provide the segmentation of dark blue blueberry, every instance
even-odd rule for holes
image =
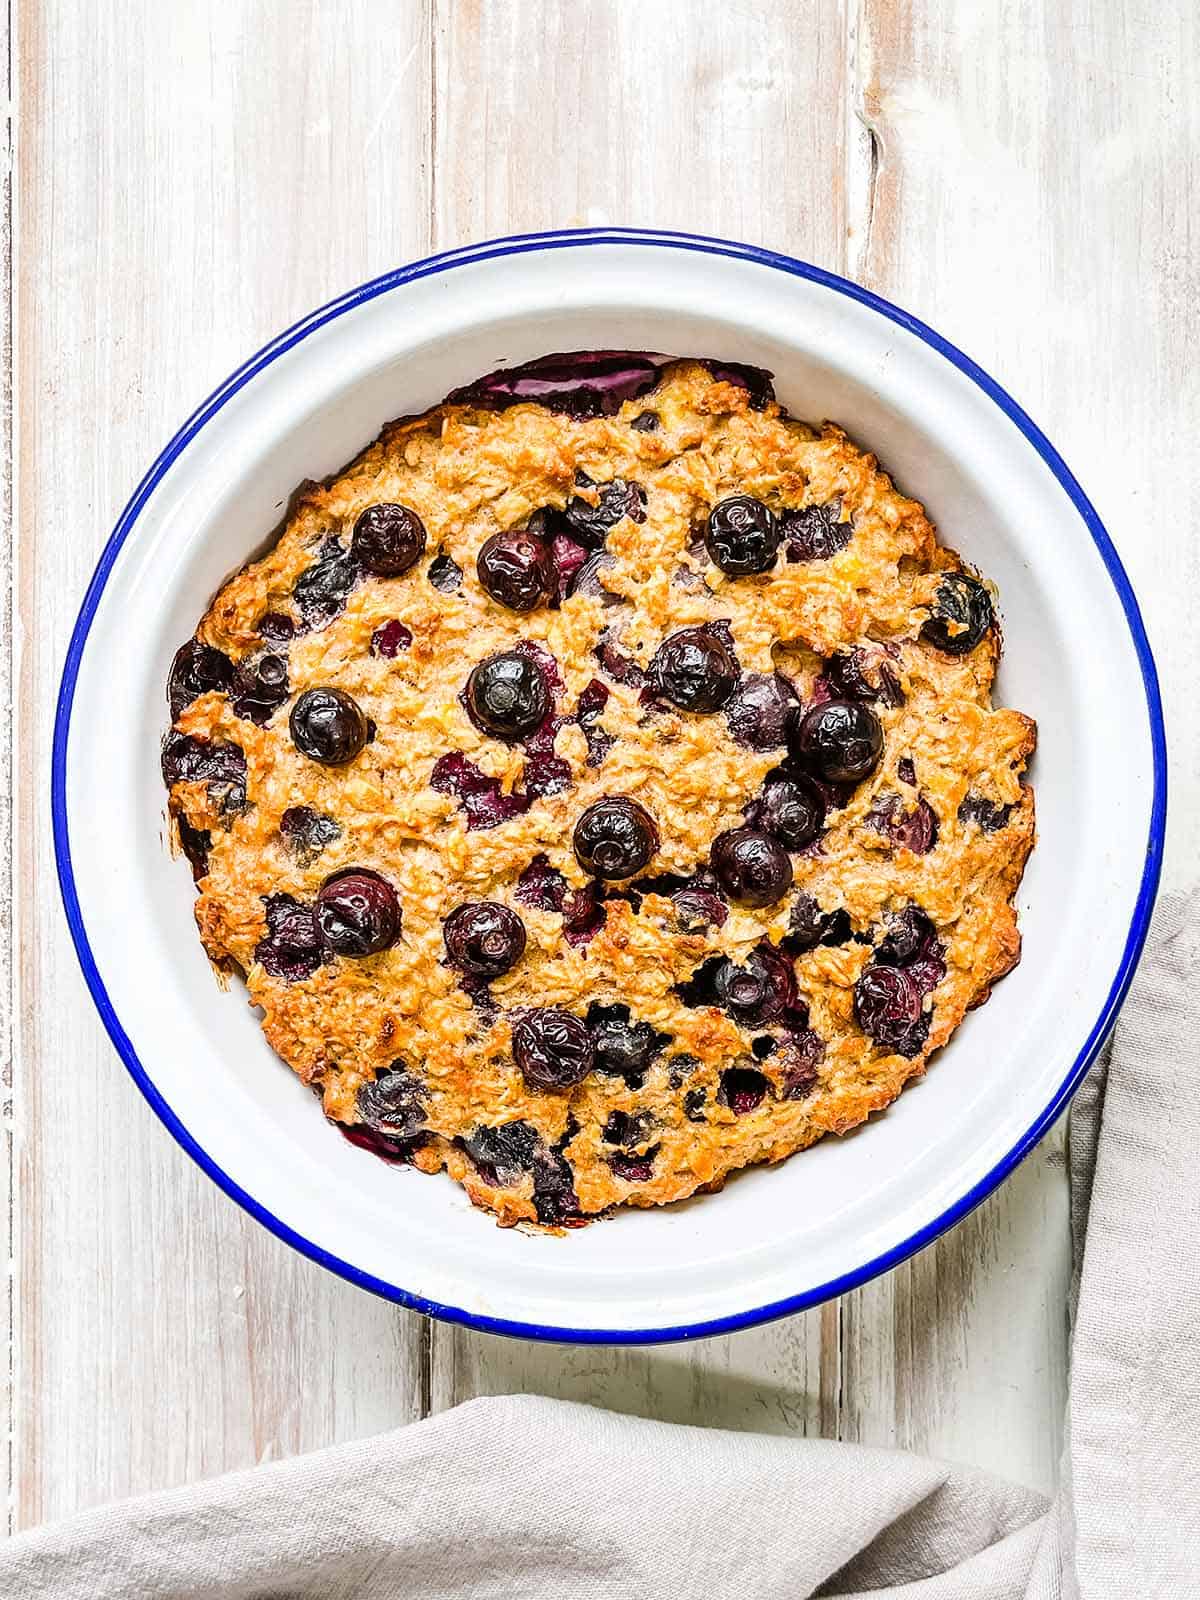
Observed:
[[[395,943],[400,934],[402,917],[399,899],[394,888],[378,873],[365,869],[352,869],[329,878],[318,893],[316,904],[316,920],[322,939],[335,954],[350,958],[360,958],[379,953]]]
[[[370,732],[368,718],[353,697],[340,689],[324,687],[307,690],[297,698],[289,719],[289,730],[295,747],[307,758],[322,765],[339,766],[351,762],[367,744]]]
[[[255,948],[254,958],[270,976],[290,983],[304,980],[312,976],[327,959],[327,953],[317,926],[313,906],[303,904],[288,894],[275,894],[264,899],[267,933]]]
[[[473,976],[491,979],[504,975],[518,963],[526,948],[526,931],[520,917],[510,908],[497,902],[473,902],[460,905],[446,918],[443,928],[444,941],[449,961],[460,971]]]
[[[994,609],[989,593],[980,582],[964,573],[951,572],[944,575],[939,584],[929,618],[920,629],[920,637],[946,653],[956,656],[967,654],[981,642],[994,622]]]
[[[840,502],[834,502],[785,511],[780,516],[780,531],[785,544],[786,559],[792,563],[829,559],[849,544],[853,531],[853,522],[839,520]]]
[[[436,589],[444,593],[454,592],[460,588],[463,575],[461,567],[445,552],[439,551],[430,564],[427,575],[429,583]]]
[[[557,1092],[569,1089],[581,1082],[593,1068],[594,1048],[590,1031],[581,1019],[560,1008],[536,1008],[523,1015],[512,1030],[512,1043],[514,1059],[528,1087],[539,1092]]]
[[[856,783],[870,775],[878,765],[883,750],[883,730],[878,718],[869,706],[857,701],[831,700],[811,708],[790,733],[789,743],[791,750],[803,768],[817,778],[832,784]]]
[[[193,638],[180,647],[173,660],[168,682],[168,701],[172,720],[176,720],[184,709],[203,694],[209,692],[229,693],[233,684],[234,668],[230,658],[219,650]]]
[[[596,877],[607,880],[629,878],[647,865],[658,848],[659,840],[658,830],[650,814],[637,802],[625,796],[607,796],[595,802],[584,811],[574,829],[573,844],[575,856],[584,870]]]
[[[771,1086],[769,1080],[760,1072],[752,1068],[732,1067],[722,1072],[717,1097],[718,1103],[729,1108],[737,1115],[744,1115],[756,1109],[768,1094]]]
[[[726,498],[713,507],[708,520],[705,545],[714,563],[729,576],[742,576],[765,572],[775,564],[780,542],[780,531],[774,515],[764,503],[748,495],[740,494]]]
[[[997,832],[1008,825],[1014,806],[1010,804],[998,804],[978,795],[967,795],[957,809],[957,819],[965,824],[978,826],[985,833]]]
[[[341,836],[342,828],[334,819],[307,806],[286,808],[281,817],[279,826],[280,832],[301,865],[310,865],[326,846]]]
[[[518,613],[530,612],[549,598],[555,585],[555,570],[549,549],[542,539],[526,531],[513,529],[495,533],[482,545],[477,562],[477,572],[481,585],[490,597],[508,609]],[[585,553],[580,551],[581,562]]]
[[[632,1019],[629,1008],[622,1004],[603,1005],[597,1002],[590,1006],[586,1020],[593,1039],[595,1071],[622,1078],[630,1089],[642,1087],[646,1073],[669,1042],[669,1038],[646,1021]]]
[[[699,713],[715,712],[725,705],[733,692],[739,673],[738,660],[725,635],[712,624],[678,630],[661,642],[650,663],[647,683],[654,695],[681,710]]]
[[[293,589],[293,600],[305,625],[310,628],[318,628],[328,623],[344,610],[348,595],[360,580],[362,571],[353,556],[344,549],[336,537],[329,537],[320,547],[316,559],[298,578]]]
[[[365,509],[355,522],[351,542],[351,554],[362,569],[378,577],[391,578],[399,576],[410,570],[423,555],[426,545],[426,530],[420,518],[414,510],[401,504],[379,503]]]
[[[361,1122],[373,1130],[398,1139],[410,1138],[424,1127],[424,1113],[425,1084],[399,1062],[394,1062],[392,1066],[378,1073],[374,1080],[361,1085],[356,1096],[356,1110]]]
[[[287,659],[281,655],[269,653],[243,660],[237,667],[232,692],[232,708],[237,716],[248,719],[259,726],[264,726],[275,712],[287,699],[290,691]]]
[[[741,827],[722,834],[714,841],[711,852],[712,867],[724,892],[735,902],[753,908],[763,908],[773,904],[786,894],[793,881],[793,870],[787,850],[774,835],[753,827]]]
[[[468,713],[477,727],[503,740],[512,741],[530,733],[542,723],[551,710],[551,698],[545,674],[529,655],[515,649],[494,654],[475,666],[467,681],[465,698]]]

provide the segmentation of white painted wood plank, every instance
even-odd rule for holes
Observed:
[[[423,1325],[309,1265],[246,1218],[173,1145],[118,1064],[84,992],[57,903],[45,802],[52,707],[66,639],[91,568],[121,505],[170,430],[250,350],[317,302],[428,247],[429,37],[424,5],[373,0],[350,7],[255,0],[91,5],[79,0],[27,0],[20,11],[19,510],[20,1017],[16,1075],[18,1249],[14,1519],[23,1527],[83,1505],[383,1429],[421,1411]]]
[[[5,1266],[0,1324],[3,1340],[0,1362],[0,1480],[12,1481],[10,1444],[13,1410],[14,1321],[16,1306],[12,1259],[14,1244],[14,1189],[12,1071],[14,944],[12,922],[12,637],[12,308],[11,304],[12,202],[11,34],[7,10],[0,17],[0,56],[5,72],[5,104],[0,135],[4,145],[0,161],[0,744],[6,753],[0,783],[0,1196],[0,1258]],[[11,1495],[4,1506],[3,1527],[11,1528]]]

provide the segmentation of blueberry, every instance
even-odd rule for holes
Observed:
[[[710,957],[679,991],[685,1005],[715,1005],[725,1009],[733,1019],[748,1027],[761,1027],[784,1018],[796,1005],[797,997],[794,967],[787,955],[765,941],[754,948],[740,967],[728,957]]]
[[[672,901],[675,917],[681,930],[686,933],[701,933],[712,927],[722,927],[728,916],[728,907],[718,894],[706,888],[683,888],[672,894]]]
[[[549,598],[555,583],[555,572],[550,553],[544,541],[532,534],[521,530],[509,530],[494,534],[485,541],[477,559],[477,572],[481,585],[490,597],[514,612],[527,613]]]
[[[541,1148],[535,1157],[533,1168],[533,1200],[538,1221],[547,1226],[581,1226],[588,1219],[580,1213],[572,1169],[560,1150],[548,1150]]]
[[[657,412],[650,410],[645,410],[632,419],[629,425],[636,431],[645,433],[658,431],[660,425],[660,418]]]
[[[400,933],[402,918],[400,903],[394,888],[380,875],[367,869],[353,869],[336,875],[325,882],[317,896],[316,919],[322,937],[333,953],[347,957],[364,957],[381,952],[395,943]]]
[[[494,654],[476,665],[468,679],[466,689],[466,705],[472,720],[480,729],[506,741],[513,741],[537,728],[551,710],[550,696],[544,672],[528,656],[515,650]]]
[[[308,758],[323,765],[343,765],[353,760],[368,742],[369,731],[368,719],[356,701],[344,691],[333,688],[314,688],[301,693],[293,707],[289,721],[291,737],[297,749]]]
[[[211,833],[207,830],[199,830],[192,827],[184,813],[180,812],[174,815],[181,848],[192,869],[194,881],[198,882],[208,873],[208,858],[212,845]]]
[[[552,753],[536,753],[526,761],[523,768],[523,782],[525,794],[528,799],[544,798],[565,791],[571,785],[571,767],[565,759]]]
[[[637,802],[625,796],[607,796],[595,802],[584,811],[575,828],[573,842],[575,856],[584,870],[601,879],[627,879],[646,866],[658,848],[658,830],[649,813]]]
[[[263,727],[289,696],[288,662],[283,656],[268,653],[240,662],[236,670],[233,691],[232,707],[236,715],[249,720]]]
[[[376,628],[372,635],[370,645],[370,654],[375,657],[393,659],[401,652],[409,649],[413,639],[411,629],[398,619],[392,619]]]
[[[677,631],[666,638],[657,649],[650,663],[648,678],[652,692],[681,710],[708,713],[718,710],[729,700],[738,678],[739,666],[733,650],[711,626],[698,626]]]
[[[760,796],[747,813],[748,821],[774,835],[788,850],[801,851],[819,836],[824,826],[825,804],[819,789],[801,773],[768,777]]]
[[[443,551],[439,551],[430,564],[427,574],[428,581],[434,588],[444,593],[454,592],[462,585],[462,568],[448,555]]]
[[[597,725],[610,697],[609,688],[593,677],[580,693],[575,710],[575,720],[584,734],[588,746],[587,765],[594,768],[600,765],[615,741],[613,736],[605,732]]]
[[[528,810],[529,800],[526,795],[514,793],[504,794],[498,779],[487,775],[460,752],[450,752],[439,758],[432,771],[430,781],[432,788],[437,792],[454,796],[466,814],[468,830],[490,829]]]
[[[568,596],[579,594],[595,598],[608,607],[620,603],[620,597],[605,587],[601,580],[601,573],[616,566],[615,557],[606,550],[602,549],[595,552],[579,565],[571,578],[566,592]]]
[[[597,660],[603,671],[614,681],[630,687],[641,689],[645,682],[645,673],[635,660],[619,647],[609,630],[604,629],[594,651]]]
[[[944,949],[932,920],[919,907],[910,905],[889,919],[887,932],[874,952],[873,963],[878,966],[893,966],[905,969],[922,994],[930,993],[940,983],[946,972]]]
[[[769,1080],[760,1072],[752,1068],[732,1067],[722,1073],[717,1096],[718,1103],[727,1107],[737,1115],[744,1115],[757,1108],[765,1098],[770,1088]]]
[[[602,1140],[606,1143],[632,1150],[644,1143],[656,1125],[654,1117],[648,1112],[643,1111],[631,1114],[620,1110],[616,1110],[611,1113],[601,1133]]]
[[[341,836],[342,828],[334,819],[306,806],[288,807],[280,817],[279,830],[301,865],[309,865],[327,845]]]
[[[775,399],[771,372],[745,363],[715,361],[707,358],[701,362],[715,381],[728,383],[746,391],[749,405],[752,410],[762,411]]]
[[[977,580],[964,573],[951,572],[944,575],[939,584],[930,616],[920,630],[920,637],[946,653],[957,656],[967,654],[979,644],[991,627],[994,619],[993,604],[986,588]]]
[[[614,1175],[626,1182],[648,1182],[652,1179],[654,1162],[660,1150],[660,1145],[654,1145],[641,1154],[630,1154],[623,1152],[616,1152],[607,1158],[608,1164]]]
[[[404,1068],[403,1063],[397,1062],[390,1067],[378,1073],[374,1080],[361,1085],[356,1095],[356,1109],[360,1120],[365,1126],[396,1138],[409,1138],[423,1128],[425,1087],[421,1080]]]
[[[426,545],[426,531],[423,523],[415,511],[403,505],[390,503],[378,503],[365,509],[356,520],[351,538],[351,554],[364,570],[378,577],[390,578],[399,576],[410,570],[423,555]]]
[[[247,809],[247,765],[244,750],[232,742],[215,741],[172,733],[166,740],[162,753],[161,768],[164,782],[169,789],[179,782],[202,782],[206,784],[210,802],[223,815],[231,817]]]
[[[551,865],[547,856],[539,852],[517,878],[516,896],[523,904],[546,911],[562,911],[566,897],[567,885],[564,875]]]
[[[316,922],[313,906],[303,904],[288,894],[276,894],[264,898],[267,934],[255,947],[254,958],[270,976],[289,982],[301,981],[312,976],[325,961],[326,954]]]
[[[181,646],[174,657],[168,680],[168,700],[172,720],[177,719],[183,710],[202,694],[209,692],[227,693],[231,690],[234,674],[233,665],[229,657],[219,650],[194,638]]]
[[[669,1041],[668,1037],[643,1020],[632,1020],[629,1008],[623,1004],[604,1005],[593,1002],[587,1014],[587,1022],[594,1043],[594,1068],[601,1073],[622,1078],[629,1088],[641,1088],[646,1073]]]
[[[958,820],[965,824],[978,826],[985,833],[995,832],[1007,826],[1014,808],[1011,804],[998,804],[978,795],[967,795],[957,809]]]
[[[367,1151],[390,1164],[401,1165],[411,1164],[415,1153],[427,1143],[427,1136],[423,1131],[409,1138],[399,1139],[373,1129],[362,1123],[350,1125],[337,1123],[338,1130],[350,1144]]]
[[[884,658],[888,651],[882,646],[873,653],[860,646],[846,652],[837,652],[825,663],[823,676],[831,692],[830,698],[882,703],[894,706],[903,705],[905,697],[894,666]],[[871,671],[877,681],[871,682]]]
[[[897,764],[897,775],[900,781],[911,787],[915,787],[917,783],[917,777],[914,763],[910,757],[902,757]],[[959,809],[961,820],[962,805]]]
[[[795,954],[806,953],[819,945],[836,946],[844,943],[851,937],[852,928],[848,914],[841,908],[828,912],[823,911],[816,900],[808,894],[802,893],[797,896],[789,918],[789,930],[786,941],[788,949]]]
[[[558,607],[572,594],[577,592],[576,581],[583,568],[596,557],[590,557],[586,548],[574,539],[562,534],[555,534],[550,543],[550,562],[552,570],[552,605]],[[605,556],[606,552],[600,551],[595,556]]]
[[[839,520],[840,502],[818,504],[783,512],[780,518],[780,531],[786,547],[786,557],[789,562],[806,562],[828,559],[847,546],[853,533],[853,522]]]
[[[350,592],[360,580],[361,570],[355,557],[344,549],[336,537],[331,537],[322,544],[315,561],[298,577],[293,590],[293,598],[306,627],[319,627],[329,622],[343,611]]]
[[[566,896],[562,909],[564,938],[571,947],[578,947],[588,943],[605,924],[607,919],[607,911],[600,897],[600,892],[596,884],[592,883]]]
[[[725,705],[725,714],[731,735],[740,744],[753,750],[764,751],[783,746],[786,742],[788,727],[799,709],[800,700],[792,684],[782,674],[745,673]]]
[[[790,747],[802,766],[817,778],[830,783],[857,783],[872,773],[878,765],[883,749],[883,731],[878,718],[869,706],[856,701],[831,700],[811,708],[791,732]]]
[[[706,549],[715,563],[726,575],[741,576],[765,572],[774,565],[780,542],[780,531],[775,517],[766,505],[749,495],[739,494],[724,499],[713,508],[709,516],[706,533]]]
[[[776,1062],[781,1099],[790,1100],[804,1099],[817,1087],[819,1080],[818,1067],[824,1058],[825,1050],[824,1042],[818,1034],[807,1028],[790,1034],[783,1044]]]
[[[761,829],[742,827],[721,834],[714,842],[711,853],[712,866],[723,889],[733,901],[754,908],[762,908],[775,903],[787,892],[793,882],[793,870],[787,851],[777,838]]]
[[[637,397],[658,381],[660,362],[636,352],[592,351],[553,354],[515,367],[494,372],[449,395],[450,402],[500,409],[526,401],[540,404],[551,410],[583,418],[615,414],[624,401]]]
[[[616,478],[601,488],[596,506],[579,497],[573,497],[565,504],[565,518],[576,537],[589,546],[601,546],[612,528],[625,517],[638,524],[645,522],[646,492],[638,483]],[[577,473],[576,482],[585,487],[593,487],[592,482],[583,474]]]
[[[530,1171],[541,1145],[540,1136],[532,1125],[521,1119],[496,1126],[479,1125],[469,1137],[462,1139],[462,1145],[486,1182],[495,1187],[507,1187],[517,1182],[521,1175]]]
[[[929,802],[921,796],[912,810],[907,810],[901,797],[896,794],[881,796],[874,804],[866,819],[869,825],[887,838],[893,848],[906,848],[918,855],[924,855],[936,845],[939,832],[937,816]]]
[[[697,1090],[690,1090],[684,1095],[683,1106],[685,1117],[691,1122],[704,1122],[706,1117],[703,1109],[707,1099],[707,1092],[702,1089]]]
[[[928,1036],[929,1018],[922,1010],[922,995],[911,974],[902,968],[889,966],[871,966],[864,971],[855,984],[853,1005],[856,1022],[879,1048],[910,1057],[919,1053]]]
[[[512,1036],[514,1058],[528,1087],[536,1091],[549,1092],[570,1089],[582,1081],[592,1069],[594,1062],[594,1048],[589,1030],[581,1019],[560,1008],[539,1008],[526,1013],[514,1026]]]
[[[526,932],[522,920],[510,907],[494,902],[476,902],[460,905],[446,918],[443,929],[444,942],[449,960],[460,972],[489,979],[501,976],[511,970],[521,958],[526,944]]]
[[[290,642],[295,635],[296,629],[293,619],[285,613],[274,611],[268,611],[260,618],[257,632],[267,642],[278,645]]]

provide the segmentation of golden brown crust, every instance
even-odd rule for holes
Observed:
[[[397,1061],[423,1081],[425,1138],[414,1164],[448,1172],[505,1224],[536,1219],[531,1175],[497,1186],[455,1141],[520,1118],[569,1161],[580,1213],[665,1203],[720,1184],[734,1168],[783,1158],[829,1131],[844,1132],[890,1102],[1020,955],[1013,900],[1034,835],[1033,793],[1020,781],[1036,735],[1027,716],[990,706],[996,630],[966,656],[949,656],[918,637],[943,571],[961,567],[917,505],[834,425],[811,430],[688,362],[668,367],[657,389],[611,416],[579,421],[526,403],[496,413],[453,404],[393,425],[336,479],[299,490],[275,547],[224,585],[197,632],[236,663],[261,651],[264,613],[296,614],[291,590],[327,538],[343,539],[368,504],[397,501],[416,510],[429,533],[427,556],[403,578],[363,580],[328,626],[297,634],[287,651],[291,696],[319,684],[349,691],[378,726],[375,740],[346,768],[322,767],[302,757],[288,737],[289,699],[262,728],[236,714],[226,693],[206,692],[180,712],[176,731],[245,751],[248,810],[228,815],[203,781],[174,784],[169,810],[211,838],[195,914],[211,960],[241,970],[271,1046],[321,1096],[328,1116],[353,1124],[358,1088]],[[807,704],[826,658],[838,650],[885,645],[905,702],[877,707],[887,741],[879,767],[831,817],[819,849],[794,855],[795,891],[763,912],[734,907],[723,927],[685,933],[667,896],[609,900],[605,924],[586,945],[567,944],[559,913],[529,908],[515,894],[518,875],[540,853],[578,890],[589,882],[571,852],[571,829],[585,807],[605,794],[632,794],[655,816],[662,842],[651,872],[690,873],[705,862],[715,835],[734,826],[784,752],[755,753],[734,742],[723,716],[652,710],[598,669],[594,649],[604,627],[619,626],[622,649],[642,665],[675,628],[727,618],[743,670],[789,674]],[[600,723],[615,740],[600,766],[589,766],[582,730],[562,727],[554,748],[570,767],[570,786],[497,827],[469,832],[454,800],[429,786],[435,760],[458,750],[511,792],[522,784],[523,751],[487,738],[469,722],[458,698],[471,664],[524,638],[555,655],[568,709],[597,675],[611,692]],[[577,471],[602,485],[620,476],[646,489],[645,522],[619,521],[607,540],[616,561],[603,582],[624,604],[612,609],[583,594],[519,617],[488,598],[474,572],[482,541],[577,493]],[[846,914],[862,939],[798,955],[795,975],[824,1049],[812,1092],[788,1100],[779,1056],[749,1059],[751,1031],[712,1006],[688,1006],[677,991],[711,955],[743,959],[763,939],[779,944],[796,892]],[[403,940],[377,957],[330,961],[299,983],[272,977],[254,957],[265,930],[265,897],[284,893],[309,904],[326,877],[351,865],[380,871],[400,891]],[[568,1095],[530,1091],[510,1057],[511,1010],[553,1004],[583,1015],[593,1001],[624,1004],[672,1041],[638,1090],[595,1072]],[[932,918],[946,953],[925,1047],[911,1058],[876,1048],[854,1021],[853,988],[892,912],[916,903]],[[854,535],[832,559],[778,564],[765,575],[731,580],[696,555],[693,531],[720,498],[746,492],[778,508],[837,502]],[[443,959],[442,920],[457,904],[486,898],[518,909],[529,934],[523,961],[492,985],[498,1015],[479,1010]],[[924,856],[894,845],[869,819],[884,795],[908,811],[922,798],[937,814],[938,841]],[[341,834],[307,863],[280,836],[283,811],[302,805],[337,819]],[[655,1152],[645,1177],[621,1177],[602,1134],[615,1110],[648,1119],[626,1154]],[[740,1115],[717,1101],[722,1071],[747,1060],[771,1082],[762,1104]],[[372,632],[396,617],[412,632],[412,646],[391,660],[370,653]],[[1012,810],[993,832],[957,815],[967,794]],[[439,592],[425,574],[440,549],[464,570],[457,592]],[[662,421],[652,433],[628,425],[650,402]],[[704,1121],[689,1120],[684,1097],[703,1091]],[[915,785],[896,770],[911,761]]]

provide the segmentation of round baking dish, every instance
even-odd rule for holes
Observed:
[[[84,600],[63,673],[53,752],[53,822],[66,916],[90,990],[116,1048],[157,1114],[200,1165],[258,1220],[315,1261],[397,1302],[489,1331],[563,1340],[629,1342],[697,1337],[752,1324],[812,1305],[893,1266],[960,1219],[1008,1174],[1063,1110],[1111,1026],[1144,940],[1156,888],[1165,819],[1165,751],[1156,673],[1130,584],[1096,514],[1050,442],[995,382],[928,327],[854,284],[784,256],[719,240],[624,230],[588,230],[498,240],[410,265],[356,289],[281,334],[228,379],[170,440],[121,515]],[[187,868],[168,855],[158,762],[168,664],[223,578],[259,549],[297,482],[337,470],[392,417],[419,412],[477,375],[555,350],[650,349],[766,366],[793,415],[836,419],[926,505],[944,540],[998,583],[1006,649],[995,698],[1036,716],[1039,840],[1018,895],[1025,959],[893,1107],[847,1139],[830,1139],[778,1167],[742,1173],[721,1193],[655,1212],[630,1211],[560,1239],[497,1229],[451,1181],[391,1169],[336,1137],[301,1084],[271,1053],[241,992],[220,996],[195,932]]]

